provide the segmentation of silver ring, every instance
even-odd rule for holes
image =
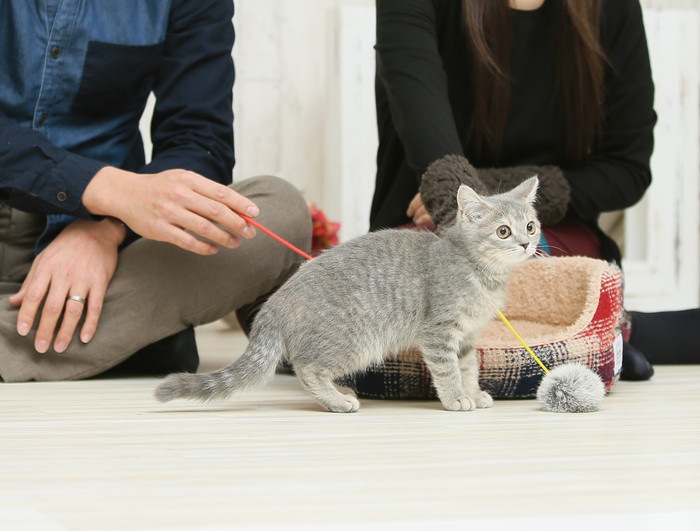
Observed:
[[[84,304],[87,302],[87,299],[77,295],[70,295],[72,296],[68,296],[66,300],[71,300]]]

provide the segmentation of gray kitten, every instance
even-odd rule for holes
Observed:
[[[265,303],[254,321],[248,347],[239,359],[227,367],[208,374],[171,374],[155,391],[160,402],[182,397],[203,400],[225,397],[238,390],[265,383],[273,376],[279,361],[287,359],[303,385],[322,406],[333,412],[356,412],[360,406],[356,396],[341,393],[333,384],[339,377],[362,371],[412,347],[421,351],[444,409],[458,411],[490,407],[493,399],[478,386],[479,364],[474,346],[481,330],[494,316],[504,300],[509,271],[535,254],[540,228],[533,205],[539,180],[534,176],[511,191],[484,198],[463,184],[457,194],[458,210],[455,223],[437,235],[427,231],[389,230],[371,233],[342,244],[307,263]]]

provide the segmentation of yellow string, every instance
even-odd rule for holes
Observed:
[[[500,310],[497,310],[497,314],[504,323],[510,330],[539,365],[543,369],[545,373],[548,373],[549,371],[539,358],[531,349],[514,328],[509,322]]]

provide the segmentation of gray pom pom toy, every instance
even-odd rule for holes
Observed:
[[[597,411],[605,395],[605,387],[600,377],[585,365],[574,363],[568,363],[556,367],[547,373],[541,382],[537,392],[537,398],[545,411],[564,413],[580,413]]]
[[[545,411],[564,413],[577,413],[597,411],[605,395],[605,387],[599,375],[583,364],[569,363],[558,366],[550,371],[528,345],[501,312],[497,311],[499,317],[543,370],[545,375],[541,382],[536,395]]]

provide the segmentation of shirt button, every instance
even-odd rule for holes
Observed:
[[[59,201],[62,202],[66,201],[67,197],[67,195],[65,191],[59,191],[56,196]]]
[[[52,48],[51,52],[51,56],[53,59],[57,59],[60,57],[62,52],[60,48],[56,46]]]

